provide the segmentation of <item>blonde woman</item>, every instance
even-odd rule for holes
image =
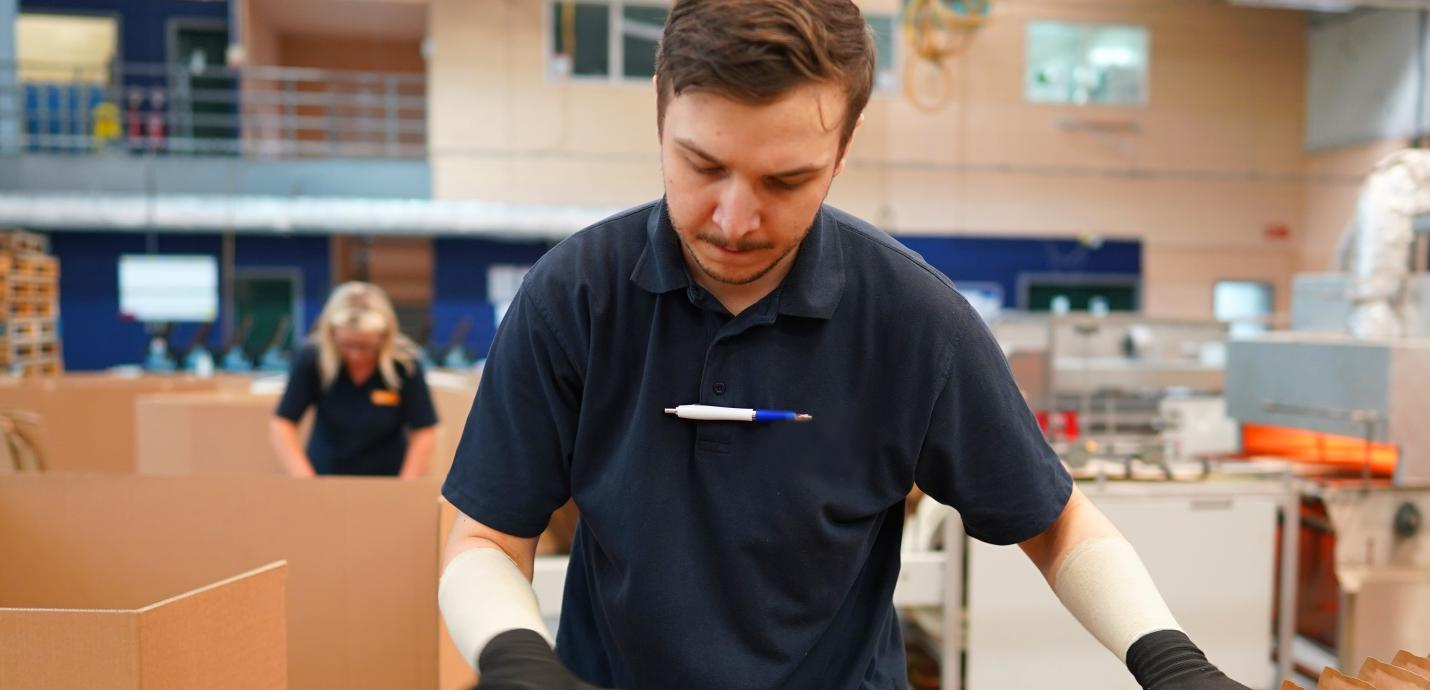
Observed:
[[[375,285],[351,281],[334,289],[306,345],[294,356],[287,387],[271,423],[271,442],[290,474],[300,477],[330,474],[359,475],[395,475],[412,479],[425,474],[433,450],[437,417],[413,344],[399,332],[393,307],[385,293]],[[301,444],[297,424],[309,407],[317,408],[312,433],[305,450]]]

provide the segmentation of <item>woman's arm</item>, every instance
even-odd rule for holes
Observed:
[[[270,442],[287,472],[293,477],[315,477],[316,473],[302,446],[297,424],[283,417],[274,416],[270,422]]]
[[[426,474],[434,450],[436,430],[435,425],[410,431],[408,439],[408,448],[399,477],[403,479],[414,479],[422,477]]]

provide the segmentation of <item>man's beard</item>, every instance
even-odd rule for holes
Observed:
[[[786,247],[770,263],[747,276],[735,276],[718,273],[702,262],[699,254],[672,219],[672,224],[675,228],[677,236],[686,249],[686,253],[692,258],[701,272],[717,282],[729,285],[747,285],[757,281],[771,272],[797,248],[808,234],[809,228],[797,240]],[[702,241],[722,249],[741,251],[761,250],[775,248],[774,243],[764,242],[738,243],[731,247],[717,237],[703,232],[695,232],[696,241]]]

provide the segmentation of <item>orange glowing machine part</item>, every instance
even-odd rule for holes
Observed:
[[[1368,447],[1366,439],[1308,430],[1251,423],[1246,423],[1242,425],[1243,452],[1249,456],[1272,456],[1300,463],[1322,465],[1359,472],[1365,464],[1368,456],[1372,474],[1381,477],[1392,477],[1399,458],[1399,448],[1394,444],[1383,442],[1370,442]]]

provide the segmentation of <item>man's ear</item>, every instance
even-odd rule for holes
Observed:
[[[865,116],[861,113],[857,120],[853,129],[850,134],[848,139],[844,144],[842,152],[834,170],[834,176],[838,176],[844,169],[854,141],[859,130],[865,120]]]

